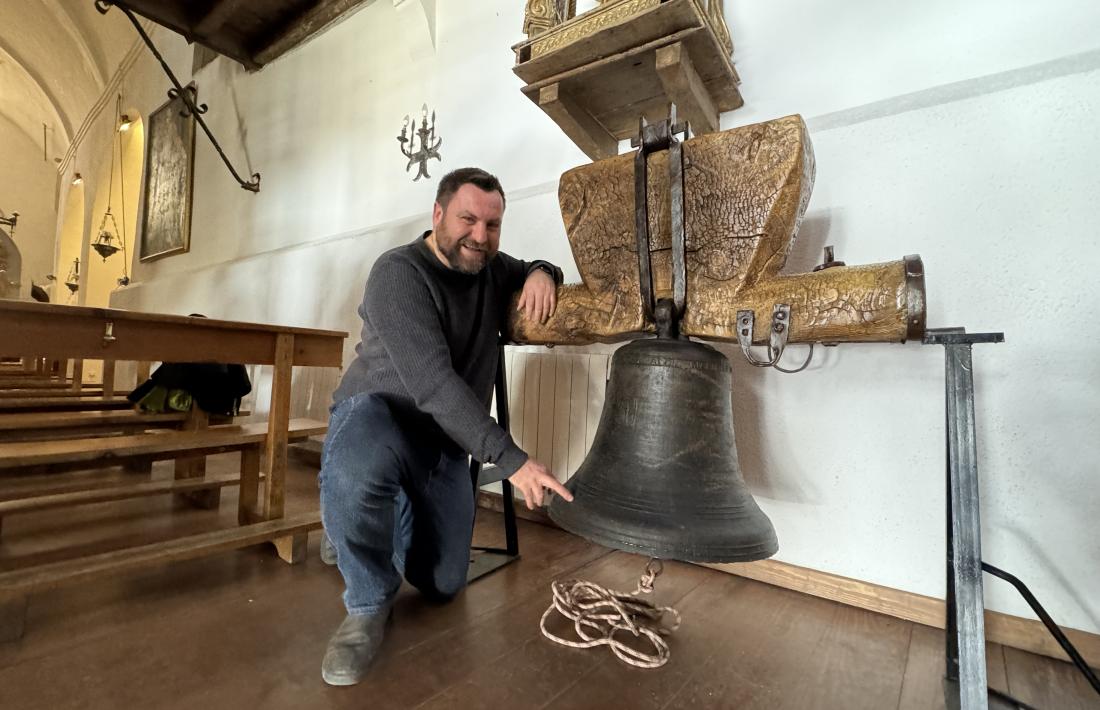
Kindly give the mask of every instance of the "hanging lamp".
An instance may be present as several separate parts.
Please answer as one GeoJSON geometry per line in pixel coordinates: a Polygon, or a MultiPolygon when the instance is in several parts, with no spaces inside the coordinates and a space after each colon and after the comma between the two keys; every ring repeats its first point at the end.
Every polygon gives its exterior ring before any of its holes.
{"type": "Polygon", "coordinates": [[[65,286],[69,289],[71,294],[75,294],[79,288],[80,261],[79,258],[75,258],[69,273],[65,281],[65,286]]]}
{"type": "Polygon", "coordinates": [[[128,273],[128,260],[126,250],[125,227],[125,205],[124,168],[122,142],[122,132],[130,126],[131,120],[128,116],[121,113],[121,93],[116,98],[116,116],[114,124],[119,130],[112,130],[111,166],[109,180],[108,205],[98,230],[98,234],[91,246],[102,258],[104,262],[119,251],[123,252],[123,276],[117,280],[120,287],[130,284],[128,273]],[[123,216],[123,229],[119,229],[118,223],[112,211],[113,205],[113,181],[115,170],[115,160],[116,148],[117,148],[123,216]]]}

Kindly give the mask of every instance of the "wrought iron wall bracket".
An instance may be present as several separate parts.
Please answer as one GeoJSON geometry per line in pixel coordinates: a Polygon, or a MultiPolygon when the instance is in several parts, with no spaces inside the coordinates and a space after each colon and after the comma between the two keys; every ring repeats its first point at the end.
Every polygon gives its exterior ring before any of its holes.
{"type": "Polygon", "coordinates": [[[13,212],[10,217],[4,218],[0,216],[0,223],[9,226],[10,230],[10,236],[14,237],[15,228],[17,224],[19,213],[17,212],[13,212]]]}
{"type": "Polygon", "coordinates": [[[179,98],[185,105],[184,115],[193,115],[220,157],[234,178],[242,188],[255,193],[259,193],[261,177],[259,173],[252,173],[250,181],[245,181],[231,163],[218,142],[202,118],[208,109],[207,104],[196,104],[192,92],[182,86],[133,13],[128,7],[108,0],[94,0],[95,8],[102,14],[106,14],[113,5],[124,13],[134,26],[140,37],[158,61],[174,87],[167,92],[170,99],[179,98]]]}

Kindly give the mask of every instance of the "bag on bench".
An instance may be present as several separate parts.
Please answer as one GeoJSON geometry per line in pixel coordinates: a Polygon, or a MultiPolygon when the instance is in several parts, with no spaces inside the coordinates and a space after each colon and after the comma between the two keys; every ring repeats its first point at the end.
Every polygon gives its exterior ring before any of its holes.
{"type": "Polygon", "coordinates": [[[164,363],[153,372],[148,380],[138,387],[126,397],[143,410],[152,412],[185,411],[190,409],[192,402],[209,414],[235,416],[239,413],[242,398],[251,392],[251,384],[245,367],[237,364],[203,363],[164,363]]]}

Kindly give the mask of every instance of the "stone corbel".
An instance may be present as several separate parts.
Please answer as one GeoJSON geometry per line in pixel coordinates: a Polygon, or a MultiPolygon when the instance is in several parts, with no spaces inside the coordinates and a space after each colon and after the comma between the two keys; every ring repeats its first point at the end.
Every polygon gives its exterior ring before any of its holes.
{"type": "Polygon", "coordinates": [[[393,5],[404,28],[403,37],[407,39],[409,52],[412,57],[428,53],[434,54],[436,47],[436,40],[437,0],[393,0],[393,5]]]}

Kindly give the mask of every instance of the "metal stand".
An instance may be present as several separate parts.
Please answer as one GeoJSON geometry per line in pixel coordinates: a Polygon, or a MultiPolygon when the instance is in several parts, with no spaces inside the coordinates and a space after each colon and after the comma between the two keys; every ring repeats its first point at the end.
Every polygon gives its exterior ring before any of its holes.
{"type": "Polygon", "coordinates": [[[971,345],[1004,342],[1003,333],[966,333],[964,328],[927,329],[923,343],[945,346],[946,374],[947,490],[946,561],[947,592],[945,693],[946,707],[957,710],[986,710],[990,696],[1003,706],[1027,709],[1031,707],[1001,692],[988,688],[986,674],[983,583],[982,572],[986,571],[1012,583],[1022,595],[1093,687],[1100,694],[1100,681],[1025,585],[1013,576],[983,562],[981,556],[979,491],[977,471],[974,394],[971,345]]]}
{"type": "MultiPolygon", "coordinates": [[[[500,482],[502,486],[505,535],[505,548],[473,546],[470,551],[479,553],[471,556],[467,579],[469,583],[519,559],[518,535],[512,487],[501,470],[495,466],[483,468],[481,463],[471,459],[470,470],[476,505],[476,498],[481,487],[490,483],[500,482]]],[[[508,397],[503,344],[498,350],[498,366],[495,386],[497,417],[498,424],[507,431],[509,427],[508,397]]]]}

